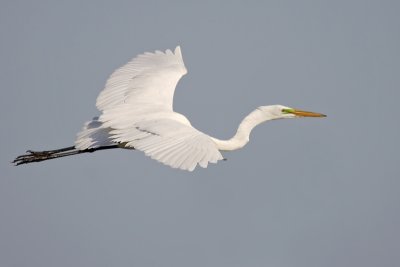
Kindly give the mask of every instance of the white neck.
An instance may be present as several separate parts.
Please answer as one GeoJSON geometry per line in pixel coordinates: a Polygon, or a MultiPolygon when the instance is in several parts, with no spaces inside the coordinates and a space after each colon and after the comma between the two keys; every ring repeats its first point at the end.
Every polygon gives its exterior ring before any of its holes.
{"type": "Polygon", "coordinates": [[[219,150],[229,151],[239,149],[246,145],[248,143],[250,134],[253,128],[258,125],[266,121],[278,118],[273,115],[274,114],[269,114],[262,110],[258,108],[252,112],[243,119],[239,126],[235,135],[231,139],[227,140],[221,140],[214,138],[211,139],[216,143],[219,150]]]}

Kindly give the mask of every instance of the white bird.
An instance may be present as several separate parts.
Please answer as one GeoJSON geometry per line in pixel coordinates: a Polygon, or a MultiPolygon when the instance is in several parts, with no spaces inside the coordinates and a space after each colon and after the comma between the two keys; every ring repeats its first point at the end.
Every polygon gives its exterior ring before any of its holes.
{"type": "Polygon", "coordinates": [[[223,159],[220,151],[229,151],[241,148],[248,143],[250,134],[253,128],[261,123],[269,120],[300,117],[325,117],[325,115],[312,112],[303,111],[280,105],[260,106],[243,119],[239,126],[235,135],[230,140],[221,140],[212,137],[194,128],[185,116],[173,111],[173,97],[176,86],[181,77],[187,73],[183,60],[180,47],[176,46],[174,53],[170,50],[141,54],[122,67],[116,70],[109,78],[103,90],[98,97],[96,105],[102,114],[85,124],[82,130],[77,136],[74,146],[61,149],[45,151],[27,151],[27,154],[18,157],[12,162],[18,165],[100,150],[115,148],[135,149],[143,152],[148,156],[171,167],[189,171],[193,171],[198,164],[205,169],[209,162],[214,163],[223,159]]]}

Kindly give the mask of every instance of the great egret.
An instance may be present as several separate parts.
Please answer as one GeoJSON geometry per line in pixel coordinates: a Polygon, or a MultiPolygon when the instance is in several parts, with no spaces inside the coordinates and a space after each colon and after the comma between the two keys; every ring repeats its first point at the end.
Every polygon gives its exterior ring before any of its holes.
{"type": "Polygon", "coordinates": [[[187,73],[182,57],[181,50],[178,45],[173,52],[169,49],[164,52],[145,53],[137,56],[128,63],[114,72],[107,81],[105,87],[97,99],[96,106],[101,111],[101,115],[86,123],[78,135],[74,146],[56,150],[44,151],[27,151],[27,153],[16,158],[13,162],[18,165],[100,150],[116,148],[125,148],[143,151],[147,156],[172,167],[184,170],[193,171],[197,164],[206,169],[209,162],[214,163],[223,159],[220,151],[229,151],[241,148],[248,143],[251,130],[260,123],[270,120],[277,119],[303,117],[326,117],[322,114],[299,110],[282,105],[260,106],[243,119],[239,126],[235,135],[230,140],[219,140],[201,132],[193,127],[186,117],[173,111],[173,95],[176,86],[181,77],[187,73]]]}

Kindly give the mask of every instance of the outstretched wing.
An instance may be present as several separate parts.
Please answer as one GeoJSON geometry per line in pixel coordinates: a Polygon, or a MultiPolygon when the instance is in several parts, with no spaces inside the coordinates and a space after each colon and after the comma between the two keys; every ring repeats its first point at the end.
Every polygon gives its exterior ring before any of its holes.
{"type": "Polygon", "coordinates": [[[154,159],[172,167],[191,171],[198,165],[206,167],[209,162],[216,163],[222,156],[213,140],[207,135],[193,128],[190,123],[184,116],[173,111],[173,95],[177,84],[181,77],[187,73],[182,57],[179,45],[174,52],[167,50],[165,52],[145,53],[138,56],[124,66],[115,71],[108,80],[104,89],[97,99],[96,106],[102,113],[96,122],[102,123],[100,127],[95,131],[86,127],[78,137],[76,145],[82,148],[95,146],[99,133],[105,133],[110,142],[123,144],[127,147],[132,147],[143,152],[154,159]]]}
{"type": "Polygon", "coordinates": [[[178,45],[174,52],[167,50],[165,52],[157,51],[153,53],[148,52],[137,56],[128,63],[114,72],[107,81],[106,86],[97,98],[96,106],[101,111],[110,111],[114,108],[124,105],[128,105],[132,107],[142,106],[148,108],[168,109],[172,111],[173,99],[174,90],[178,82],[183,75],[187,73],[182,57],[181,51],[178,45]]]}
{"type": "Polygon", "coordinates": [[[116,129],[111,131],[111,135],[114,141],[126,143],[126,147],[133,147],[138,150],[142,151],[148,156],[156,160],[174,168],[178,168],[184,170],[193,171],[198,164],[205,169],[209,162],[214,163],[223,158],[214,141],[207,135],[190,126],[173,119],[163,118],[138,122],[128,128],[116,129]]]}

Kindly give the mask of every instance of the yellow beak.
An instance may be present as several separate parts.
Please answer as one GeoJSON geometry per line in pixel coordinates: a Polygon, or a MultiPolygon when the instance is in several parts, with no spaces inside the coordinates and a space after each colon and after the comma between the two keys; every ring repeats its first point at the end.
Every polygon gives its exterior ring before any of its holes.
{"type": "Polygon", "coordinates": [[[284,110],[286,113],[290,113],[300,117],[326,117],[326,115],[318,113],[306,111],[294,109],[288,109],[284,110]]]}

